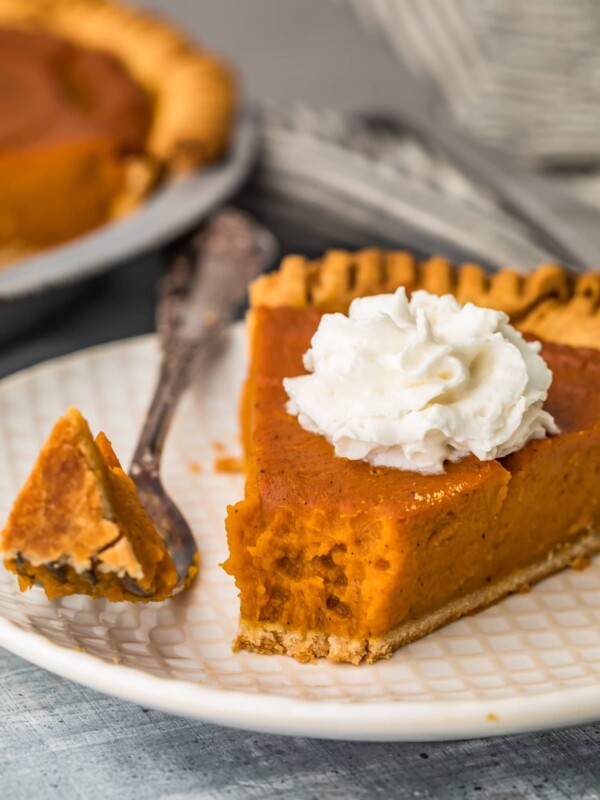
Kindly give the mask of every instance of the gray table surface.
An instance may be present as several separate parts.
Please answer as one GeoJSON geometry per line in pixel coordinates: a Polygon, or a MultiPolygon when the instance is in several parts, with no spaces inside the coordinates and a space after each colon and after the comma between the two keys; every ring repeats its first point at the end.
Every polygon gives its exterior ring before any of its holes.
{"type": "MultiPolygon", "coordinates": [[[[425,744],[369,744],[293,739],[240,732],[173,717],[107,697],[51,675],[0,649],[0,800],[73,800],[127,800],[290,797],[309,800],[325,798],[492,798],[496,800],[600,798],[600,723],[574,729],[483,741],[425,744]]],[[[402,79],[394,58],[377,41],[367,38],[347,13],[320,0],[164,0],[144,4],[166,10],[198,36],[239,63],[251,97],[282,99],[297,97],[318,106],[350,110],[376,106],[392,108],[403,99],[402,79]]],[[[152,297],[159,259],[156,253],[125,266],[93,286],[69,312],[47,321],[44,327],[0,350],[0,377],[49,357],[100,342],[149,331],[153,328],[152,297]]]]}

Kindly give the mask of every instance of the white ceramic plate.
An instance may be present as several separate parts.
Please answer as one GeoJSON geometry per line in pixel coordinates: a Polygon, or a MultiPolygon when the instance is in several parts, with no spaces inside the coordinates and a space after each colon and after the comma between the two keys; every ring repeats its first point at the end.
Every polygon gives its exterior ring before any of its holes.
{"type": "Polygon", "coordinates": [[[223,161],[176,180],[171,180],[157,190],[133,213],[72,241],[0,269],[0,300],[11,300],[71,282],[82,280],[166,242],[189,229],[216,206],[237,190],[247,176],[254,162],[257,146],[257,124],[249,112],[239,116],[229,153],[223,161]]]}
{"type": "MultiPolygon", "coordinates": [[[[327,664],[301,665],[285,657],[231,653],[239,607],[233,582],[218,565],[227,556],[223,522],[226,505],[242,496],[243,478],[213,471],[218,442],[230,456],[237,453],[237,401],[245,366],[244,327],[234,328],[227,354],[207,377],[188,394],[178,412],[165,454],[164,475],[166,485],[192,525],[202,556],[200,578],[189,593],[159,605],[111,604],[77,596],[49,603],[39,588],[20,595],[14,577],[0,568],[0,644],[34,663],[93,688],[148,706],[190,717],[266,732],[364,740],[424,740],[478,737],[573,724],[600,718],[600,563],[583,572],[567,571],[546,581],[527,594],[516,595],[478,615],[465,618],[396,653],[391,660],[363,667],[327,664]]],[[[0,518],[5,516],[53,422],[71,403],[80,406],[95,431],[104,428],[126,463],[141,422],[157,364],[156,339],[147,337],[93,349],[30,369],[0,383],[0,518]]]]}

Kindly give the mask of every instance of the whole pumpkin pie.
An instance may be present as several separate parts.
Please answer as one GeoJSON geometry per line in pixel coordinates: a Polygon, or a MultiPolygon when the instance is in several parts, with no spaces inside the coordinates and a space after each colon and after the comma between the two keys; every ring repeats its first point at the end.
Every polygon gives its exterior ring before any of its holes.
{"type": "Polygon", "coordinates": [[[317,261],[288,256],[278,272],[260,278],[251,288],[251,310],[248,319],[250,364],[243,394],[241,414],[247,476],[244,500],[228,509],[227,527],[230,555],[224,567],[235,579],[242,605],[236,646],[256,652],[288,654],[303,662],[320,657],[357,664],[388,657],[395,649],[456,619],[480,609],[600,550],[600,274],[573,275],[558,266],[545,265],[525,277],[510,269],[490,276],[475,264],[455,268],[440,258],[420,263],[406,253],[370,251],[355,253],[332,251],[317,261]],[[303,359],[324,312],[347,312],[353,298],[392,292],[402,285],[409,294],[421,288],[436,295],[452,294],[459,302],[504,311],[524,336],[542,340],[541,354],[554,375],[545,405],[560,433],[532,441],[506,457],[480,460],[473,454],[445,464],[440,474],[424,474],[338,457],[327,438],[305,429],[289,410],[283,379],[306,373],[303,359]]]}
{"type": "Polygon", "coordinates": [[[72,407],[56,424],[41,451],[27,481],[16,500],[0,539],[0,548],[7,568],[17,574],[21,591],[40,583],[49,599],[76,593],[117,601],[163,600],[171,595],[177,582],[176,568],[162,540],[139,501],[133,481],[124,473],[108,439],[102,432],[94,440],[87,423],[78,410],[72,407]]]}
{"type": "Polygon", "coordinates": [[[134,208],[159,182],[172,175],[198,168],[219,158],[228,145],[235,102],[232,72],[218,59],[195,46],[177,29],[143,12],[109,0],[0,0],[0,263],[22,254],[59,243],[84,233],[134,208]]]}

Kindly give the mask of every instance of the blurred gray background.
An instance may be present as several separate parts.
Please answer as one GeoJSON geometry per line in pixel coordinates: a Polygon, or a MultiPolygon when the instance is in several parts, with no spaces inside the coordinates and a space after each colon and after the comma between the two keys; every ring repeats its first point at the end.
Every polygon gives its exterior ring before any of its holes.
{"type": "Polygon", "coordinates": [[[372,108],[391,109],[410,98],[410,89],[402,80],[403,70],[391,49],[378,34],[367,35],[348,8],[326,0],[193,0],[136,0],[138,5],[166,14],[181,25],[196,39],[229,58],[244,76],[244,89],[249,99],[268,100],[299,100],[318,107],[345,110],[372,108]]]}

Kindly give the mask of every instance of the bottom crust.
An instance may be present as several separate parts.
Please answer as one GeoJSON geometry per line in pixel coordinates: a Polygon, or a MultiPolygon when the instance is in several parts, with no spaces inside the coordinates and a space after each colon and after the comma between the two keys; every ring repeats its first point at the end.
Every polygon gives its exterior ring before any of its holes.
{"type": "Polygon", "coordinates": [[[549,554],[545,559],[526,568],[512,573],[498,582],[451,602],[439,609],[417,620],[407,622],[379,638],[356,639],[318,632],[294,632],[272,623],[260,624],[240,620],[234,648],[265,654],[286,654],[301,662],[311,662],[323,657],[335,662],[346,662],[354,664],[372,663],[380,659],[389,658],[395,650],[465,615],[475,613],[497,602],[512,592],[525,590],[531,585],[567,567],[600,551],[600,532],[587,531],[580,535],[572,542],[549,554]]]}

